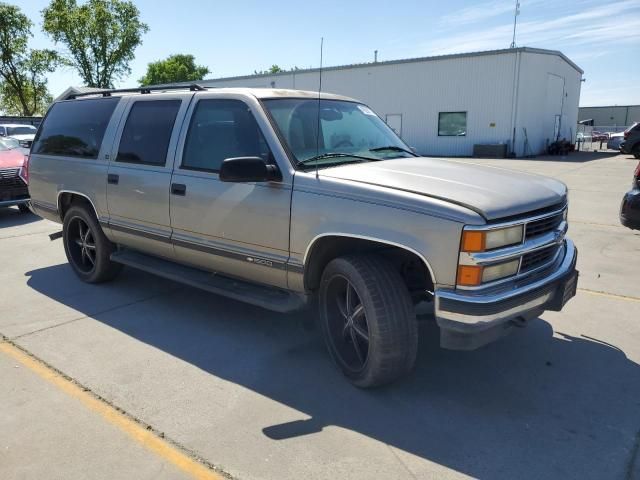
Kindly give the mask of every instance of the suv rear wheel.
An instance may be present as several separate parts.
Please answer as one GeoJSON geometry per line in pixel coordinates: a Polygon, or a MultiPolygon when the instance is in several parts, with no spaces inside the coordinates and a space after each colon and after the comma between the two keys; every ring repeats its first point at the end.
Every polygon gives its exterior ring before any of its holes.
{"type": "Polygon", "coordinates": [[[75,205],[70,208],[64,217],[63,230],[64,249],[69,263],[78,277],[88,283],[99,283],[113,279],[121,270],[121,265],[110,261],[110,255],[115,249],[115,245],[107,239],[92,212],[83,206],[75,205]]]}
{"type": "Polygon", "coordinates": [[[356,255],[342,257],[332,260],[323,271],[320,289],[320,320],[325,342],[332,358],[346,376],[358,387],[372,387],[389,383],[408,373],[414,365],[418,343],[418,334],[415,313],[409,292],[401,276],[390,263],[374,255],[356,255]]]}

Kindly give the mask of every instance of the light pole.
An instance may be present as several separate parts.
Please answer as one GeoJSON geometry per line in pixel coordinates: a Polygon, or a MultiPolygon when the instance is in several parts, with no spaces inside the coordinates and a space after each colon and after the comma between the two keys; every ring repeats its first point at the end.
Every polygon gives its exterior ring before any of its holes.
{"type": "Polygon", "coordinates": [[[510,48],[515,48],[516,46],[515,40],[516,34],[516,30],[517,18],[520,12],[519,10],[520,6],[519,0],[516,0],[515,10],[514,15],[513,34],[512,41],[510,48]]]}

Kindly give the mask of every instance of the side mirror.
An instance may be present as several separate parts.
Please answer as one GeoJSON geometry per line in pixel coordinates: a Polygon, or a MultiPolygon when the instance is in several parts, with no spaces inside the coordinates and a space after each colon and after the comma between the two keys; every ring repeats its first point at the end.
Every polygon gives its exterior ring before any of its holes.
{"type": "Polygon", "coordinates": [[[282,179],[281,175],[276,165],[269,165],[261,157],[237,157],[225,159],[222,164],[219,173],[219,179],[224,182],[254,182],[277,181],[282,179]]]}

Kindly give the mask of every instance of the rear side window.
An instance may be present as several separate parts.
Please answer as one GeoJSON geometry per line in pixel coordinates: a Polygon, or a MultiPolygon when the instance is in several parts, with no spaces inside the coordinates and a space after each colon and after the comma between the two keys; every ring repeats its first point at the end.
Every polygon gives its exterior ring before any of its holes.
{"type": "Polygon", "coordinates": [[[105,98],[62,102],[54,104],[48,113],[44,122],[38,130],[31,152],[37,154],[58,155],[85,158],[97,158],[106,128],[120,98],[105,98]]]}
{"type": "Polygon", "coordinates": [[[181,169],[218,172],[223,161],[227,158],[257,156],[270,163],[272,159],[269,148],[249,107],[243,102],[239,100],[206,99],[199,101],[193,114],[186,139],[181,169]]]}
{"type": "Polygon", "coordinates": [[[121,162],[160,166],[165,165],[168,147],[176,117],[181,104],[181,100],[160,100],[156,101],[139,101],[132,106],[121,137],[116,161],[121,162]]]}

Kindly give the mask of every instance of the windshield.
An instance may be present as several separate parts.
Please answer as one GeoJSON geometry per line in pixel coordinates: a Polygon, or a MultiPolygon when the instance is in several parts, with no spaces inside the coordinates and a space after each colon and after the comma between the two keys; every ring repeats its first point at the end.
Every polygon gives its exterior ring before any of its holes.
{"type": "Polygon", "coordinates": [[[7,127],[7,134],[8,136],[19,135],[35,135],[37,129],[35,127],[29,126],[19,126],[17,127],[7,127]]]}
{"type": "MultiPolygon", "coordinates": [[[[415,156],[407,145],[370,109],[364,105],[348,101],[307,99],[266,99],[264,103],[298,164],[317,158],[320,166],[327,166],[351,162],[355,159],[360,161],[375,160],[415,156]],[[318,105],[320,105],[320,133],[318,136],[318,105]]],[[[306,166],[315,166],[314,162],[306,166]]]]}
{"type": "Polygon", "coordinates": [[[11,138],[0,138],[0,151],[5,151],[15,149],[19,147],[19,141],[15,139],[11,138]]]}

